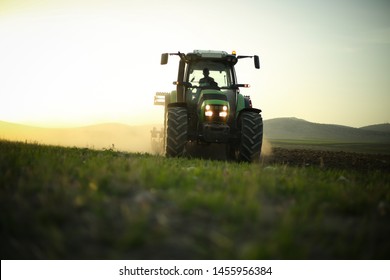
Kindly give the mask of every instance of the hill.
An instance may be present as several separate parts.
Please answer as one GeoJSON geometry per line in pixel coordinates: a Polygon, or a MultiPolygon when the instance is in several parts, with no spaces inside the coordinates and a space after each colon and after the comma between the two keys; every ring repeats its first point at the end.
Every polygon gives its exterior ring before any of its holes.
{"type": "Polygon", "coordinates": [[[359,129],[362,129],[372,131],[376,131],[390,133],[390,123],[385,123],[383,124],[371,125],[362,127],[359,129]]]}
{"type": "Polygon", "coordinates": [[[264,134],[267,139],[283,139],[306,140],[337,141],[341,142],[362,143],[390,143],[390,131],[385,131],[386,125],[376,125],[360,128],[355,128],[346,126],[330,124],[323,124],[315,123],[300,119],[294,118],[274,118],[276,119],[264,120],[264,134]]]}
{"type": "MultiPolygon", "coordinates": [[[[110,123],[81,127],[71,128],[42,128],[23,125],[0,121],[0,139],[33,142],[55,145],[85,147],[100,149],[110,149],[114,148],[121,151],[140,152],[152,152],[150,132],[154,126],[158,128],[162,125],[129,126],[124,124],[110,123]]],[[[275,140],[305,140],[324,141],[344,143],[379,143],[390,144],[390,139],[389,124],[381,124],[358,128],[338,125],[313,123],[305,120],[294,118],[276,118],[264,121],[264,138],[272,141],[275,140]]]]}

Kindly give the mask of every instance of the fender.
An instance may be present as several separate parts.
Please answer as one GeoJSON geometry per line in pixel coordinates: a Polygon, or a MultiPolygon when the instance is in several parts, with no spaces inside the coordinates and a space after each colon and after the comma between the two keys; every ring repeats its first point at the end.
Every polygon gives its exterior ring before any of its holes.
{"type": "Polygon", "coordinates": [[[238,112],[238,115],[236,119],[236,124],[238,128],[238,124],[242,113],[245,112],[253,112],[257,114],[259,114],[263,111],[261,109],[253,108],[246,108],[242,109],[242,110],[238,112]]]}
{"type": "Polygon", "coordinates": [[[261,109],[253,108],[243,108],[243,109],[239,111],[238,116],[238,117],[240,116],[242,112],[253,112],[259,114],[263,111],[261,109]]]}

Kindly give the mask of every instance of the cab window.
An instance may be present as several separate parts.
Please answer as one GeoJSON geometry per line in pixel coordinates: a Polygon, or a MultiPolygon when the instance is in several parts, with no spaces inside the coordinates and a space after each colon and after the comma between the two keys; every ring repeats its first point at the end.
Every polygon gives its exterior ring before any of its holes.
{"type": "Polygon", "coordinates": [[[218,87],[228,87],[232,85],[231,67],[223,63],[218,62],[206,61],[200,61],[192,63],[189,67],[188,76],[188,81],[194,86],[200,86],[200,81],[204,76],[203,71],[206,67],[209,71],[209,76],[217,83],[218,87]]]}

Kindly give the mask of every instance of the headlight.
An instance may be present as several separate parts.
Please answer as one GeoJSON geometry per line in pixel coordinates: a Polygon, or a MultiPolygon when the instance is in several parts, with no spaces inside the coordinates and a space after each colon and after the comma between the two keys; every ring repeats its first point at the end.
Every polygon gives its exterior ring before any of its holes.
{"type": "MultiPolygon", "coordinates": [[[[205,111],[205,116],[210,117],[214,114],[213,113],[212,111],[205,111]]],[[[208,104],[206,107],[209,106],[208,104]]]]}
{"type": "Polygon", "coordinates": [[[210,119],[207,120],[212,121],[221,121],[225,122],[227,117],[229,116],[228,111],[229,109],[227,105],[220,105],[206,104],[204,108],[205,110],[204,115],[210,119]],[[219,120],[217,119],[220,118],[219,120]]]}
{"type": "Polygon", "coordinates": [[[225,111],[221,112],[219,112],[219,117],[227,117],[227,112],[225,111]]]}

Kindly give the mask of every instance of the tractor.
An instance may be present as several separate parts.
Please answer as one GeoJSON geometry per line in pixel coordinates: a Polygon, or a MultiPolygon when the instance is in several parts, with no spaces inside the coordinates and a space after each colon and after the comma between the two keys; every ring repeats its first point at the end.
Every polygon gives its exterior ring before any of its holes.
{"type": "Polygon", "coordinates": [[[227,160],[233,160],[241,162],[257,162],[260,158],[263,135],[263,123],[260,109],[253,108],[250,97],[241,94],[239,89],[250,85],[237,83],[235,66],[239,59],[253,58],[255,69],[261,68],[258,55],[253,56],[230,54],[224,51],[195,50],[186,54],[180,52],[174,53],[162,53],[161,58],[161,65],[168,64],[168,56],[179,56],[179,63],[177,80],[173,82],[177,89],[169,93],[156,93],[154,100],[154,105],[164,105],[164,125],[162,139],[164,152],[167,157],[178,157],[187,155],[194,151],[202,150],[208,146],[213,145],[223,146],[223,151],[227,160]]]}

